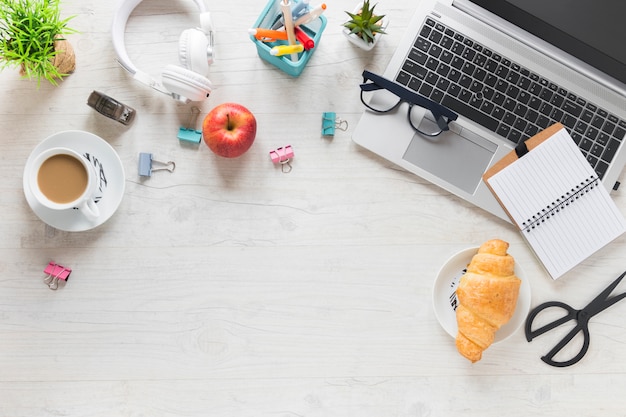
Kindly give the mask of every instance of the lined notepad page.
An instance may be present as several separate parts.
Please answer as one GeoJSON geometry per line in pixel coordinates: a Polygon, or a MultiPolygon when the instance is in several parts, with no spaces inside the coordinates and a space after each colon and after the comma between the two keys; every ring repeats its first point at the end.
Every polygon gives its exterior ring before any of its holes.
{"type": "Polygon", "coordinates": [[[548,139],[519,159],[491,177],[488,181],[491,187],[522,232],[524,236],[553,279],[558,278],[626,231],[626,221],[602,184],[598,180],[596,186],[588,187],[586,192],[576,194],[576,190],[596,175],[565,129],[561,129],[548,139]],[[543,216],[534,228],[524,228],[524,223],[543,216]],[[545,214],[550,208],[554,208],[552,213],[545,214]]]}

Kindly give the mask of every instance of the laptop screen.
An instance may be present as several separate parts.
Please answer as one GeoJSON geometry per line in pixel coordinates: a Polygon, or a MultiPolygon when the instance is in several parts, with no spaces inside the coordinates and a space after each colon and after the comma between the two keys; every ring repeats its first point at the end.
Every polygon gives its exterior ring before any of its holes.
{"type": "Polygon", "coordinates": [[[557,47],[626,84],[626,25],[623,20],[626,15],[626,0],[577,0],[471,0],[471,1],[557,47]]]}

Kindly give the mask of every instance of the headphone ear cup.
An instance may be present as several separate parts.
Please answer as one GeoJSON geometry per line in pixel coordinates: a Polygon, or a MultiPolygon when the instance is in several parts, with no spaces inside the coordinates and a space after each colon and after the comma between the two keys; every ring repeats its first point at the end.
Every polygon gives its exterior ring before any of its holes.
{"type": "Polygon", "coordinates": [[[198,29],[193,28],[184,30],[179,39],[179,60],[183,67],[200,74],[208,75],[209,71],[209,59],[208,55],[209,51],[209,41],[205,33],[198,29]]]}
{"type": "Polygon", "coordinates": [[[165,88],[172,93],[176,94],[192,101],[201,101],[209,97],[212,90],[212,84],[208,78],[191,70],[173,65],[167,65],[162,72],[162,83],[165,88]]]}

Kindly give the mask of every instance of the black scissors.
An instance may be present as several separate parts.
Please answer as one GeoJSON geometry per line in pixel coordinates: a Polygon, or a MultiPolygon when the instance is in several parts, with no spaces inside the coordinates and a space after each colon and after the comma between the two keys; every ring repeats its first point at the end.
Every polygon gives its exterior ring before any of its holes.
{"type": "Polygon", "coordinates": [[[609,298],[610,294],[625,276],[626,272],[624,272],[604,290],[586,306],[580,310],[575,309],[565,303],[554,301],[544,303],[534,308],[529,315],[526,321],[525,330],[526,339],[529,343],[534,338],[543,334],[571,320],[577,320],[576,326],[546,355],[541,358],[547,364],[557,367],[566,367],[574,364],[581,360],[587,351],[589,346],[590,336],[588,328],[588,323],[591,318],[626,297],[626,292],[614,296],[609,298]],[[551,307],[559,307],[567,311],[567,315],[535,330],[531,330],[533,321],[540,312],[551,307]],[[583,332],[584,340],[583,345],[579,353],[570,360],[562,361],[556,361],[552,359],[580,332],[583,332]]]}

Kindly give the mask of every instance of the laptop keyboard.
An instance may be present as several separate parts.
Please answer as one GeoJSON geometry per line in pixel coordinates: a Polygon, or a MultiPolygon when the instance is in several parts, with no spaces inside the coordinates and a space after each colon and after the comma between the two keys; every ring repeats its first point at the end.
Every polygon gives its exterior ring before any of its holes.
{"type": "Polygon", "coordinates": [[[396,81],[466,117],[516,144],[528,138],[556,122],[562,123],[566,128],[600,178],[604,175],[626,132],[626,122],[603,109],[497,53],[431,18],[427,18],[397,77],[396,81]]]}

